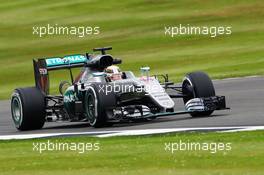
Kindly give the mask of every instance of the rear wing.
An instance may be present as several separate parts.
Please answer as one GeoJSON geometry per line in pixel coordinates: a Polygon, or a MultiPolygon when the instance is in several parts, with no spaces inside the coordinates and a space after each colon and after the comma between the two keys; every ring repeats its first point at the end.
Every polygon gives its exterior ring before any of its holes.
{"type": "Polygon", "coordinates": [[[35,86],[41,90],[46,95],[50,94],[49,93],[49,71],[56,70],[66,69],[70,69],[76,67],[82,67],[86,64],[89,59],[87,56],[79,54],[75,55],[71,55],[65,56],[63,58],[57,57],[43,59],[33,60],[34,73],[35,81],[35,86]]]}

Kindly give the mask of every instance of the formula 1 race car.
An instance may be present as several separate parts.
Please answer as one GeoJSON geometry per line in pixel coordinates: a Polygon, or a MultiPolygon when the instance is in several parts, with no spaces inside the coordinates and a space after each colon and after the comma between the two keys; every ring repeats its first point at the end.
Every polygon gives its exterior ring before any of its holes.
{"type": "Polygon", "coordinates": [[[35,87],[19,88],[15,89],[11,98],[11,107],[12,117],[16,127],[19,130],[30,130],[42,128],[46,121],[88,121],[91,126],[96,127],[108,126],[118,122],[123,122],[139,120],[150,120],[158,117],[172,115],[183,114],[187,113],[194,117],[201,116],[208,116],[212,114],[214,110],[221,110],[226,109],[225,96],[216,96],[214,87],[210,78],[204,72],[196,72],[188,73],[180,86],[169,81],[168,75],[156,75],[150,76],[150,67],[141,67],[141,77],[137,77],[130,71],[121,71],[116,65],[121,63],[121,60],[113,58],[110,54],[106,54],[106,50],[113,49],[110,47],[95,48],[93,52],[100,51],[100,54],[69,55],[62,58],[56,57],[43,59],[33,60],[35,83],[35,87]],[[49,71],[68,69],[72,82],[62,81],[59,86],[60,95],[50,95],[49,90],[49,71]],[[185,108],[181,111],[174,111],[175,102],[171,98],[182,98],[185,108]],[[82,69],[77,77],[73,78],[72,68],[82,67],[82,69]],[[170,89],[173,93],[170,94],[166,91],[170,89]]]}

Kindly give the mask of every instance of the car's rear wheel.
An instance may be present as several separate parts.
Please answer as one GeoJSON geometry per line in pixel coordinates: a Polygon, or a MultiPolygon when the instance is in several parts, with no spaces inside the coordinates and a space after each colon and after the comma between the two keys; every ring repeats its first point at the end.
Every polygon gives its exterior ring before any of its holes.
{"type": "Polygon", "coordinates": [[[45,98],[41,91],[35,87],[29,87],[27,88],[23,88],[15,89],[11,97],[11,110],[12,118],[14,122],[17,129],[20,130],[29,130],[40,129],[44,126],[46,114],[45,109],[45,98]]]}
{"type": "MultiPolygon", "coordinates": [[[[182,92],[185,97],[183,97],[184,104],[185,104],[191,99],[195,98],[208,97],[215,96],[215,90],[212,82],[210,78],[206,73],[202,72],[194,72],[187,74],[184,79],[182,85],[182,92]]],[[[195,117],[204,116],[208,116],[212,114],[213,112],[213,110],[209,110],[211,111],[207,111],[195,112],[191,113],[191,116],[195,117]]]]}

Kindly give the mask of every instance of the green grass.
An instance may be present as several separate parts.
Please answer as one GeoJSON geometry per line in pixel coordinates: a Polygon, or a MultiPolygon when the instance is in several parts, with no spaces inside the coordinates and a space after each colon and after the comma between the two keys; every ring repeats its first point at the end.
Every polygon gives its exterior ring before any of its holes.
{"type": "Polygon", "coordinates": [[[79,143],[100,142],[100,150],[81,154],[74,151],[47,151],[40,153],[32,150],[32,146],[33,142],[47,142],[47,139],[22,140],[0,141],[0,165],[1,175],[10,174],[16,175],[43,174],[47,175],[52,174],[62,175],[73,174],[161,174],[214,174],[218,175],[231,174],[263,174],[264,154],[263,143],[264,145],[264,131],[255,131],[251,132],[227,133],[179,133],[160,135],[104,138],[80,137],[74,138],[70,137],[66,138],[50,138],[50,142],[70,142],[79,143]],[[189,142],[210,143],[214,142],[231,143],[232,150],[228,151],[219,151],[213,154],[208,151],[175,151],[174,154],[164,150],[165,143],[172,142],[179,142],[180,140],[184,142],[189,142]]]}
{"type": "MultiPolygon", "coordinates": [[[[8,98],[15,87],[30,86],[34,84],[33,77],[32,59],[53,56],[60,56],[77,53],[84,53],[92,48],[102,46],[113,46],[112,54],[123,59],[122,69],[138,72],[139,67],[143,65],[150,65],[153,73],[169,73],[173,80],[179,81],[188,71],[200,70],[208,72],[212,78],[220,78],[253,75],[264,75],[264,47],[263,43],[264,38],[263,32],[264,28],[264,4],[262,0],[222,0],[212,1],[182,0],[173,1],[163,0],[130,0],[126,1],[116,0],[105,1],[93,0],[88,1],[82,0],[69,1],[55,0],[39,1],[35,0],[19,1],[8,1],[0,0],[0,83],[0,99],[8,98]],[[95,36],[90,36],[83,38],[72,36],[47,36],[40,38],[32,34],[32,26],[44,26],[48,24],[55,24],[69,26],[100,26],[101,35],[95,36]],[[176,26],[180,24],[195,26],[232,26],[232,35],[225,35],[214,38],[207,36],[192,35],[178,36],[172,38],[164,36],[164,26],[176,26]]],[[[56,83],[65,78],[60,74],[54,81],[56,83]]],[[[53,84],[51,88],[54,92],[58,85],[53,84]]]]}

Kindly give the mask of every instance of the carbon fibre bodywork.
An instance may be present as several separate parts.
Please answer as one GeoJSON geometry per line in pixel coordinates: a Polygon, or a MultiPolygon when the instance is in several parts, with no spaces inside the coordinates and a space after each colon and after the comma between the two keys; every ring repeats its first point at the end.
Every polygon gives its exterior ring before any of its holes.
{"type": "Polygon", "coordinates": [[[112,48],[98,48],[93,51],[101,51],[101,54],[81,54],[64,56],[63,58],[57,57],[33,60],[35,82],[35,86],[43,95],[45,99],[45,115],[47,121],[67,120],[72,121],[89,121],[92,126],[96,126],[96,120],[104,120],[104,123],[110,123],[143,119],[152,119],[157,117],[189,113],[194,116],[205,115],[209,115],[215,110],[227,109],[224,96],[216,96],[213,85],[210,79],[206,74],[199,72],[189,74],[184,80],[182,86],[178,86],[169,81],[168,75],[156,75],[150,76],[148,67],[141,68],[143,74],[137,78],[131,71],[126,71],[122,72],[122,80],[111,81],[106,75],[104,71],[106,67],[116,64],[120,64],[122,60],[113,58],[110,54],[104,52],[112,48]],[[71,82],[62,81],[60,85],[60,95],[49,95],[49,72],[60,69],[68,69],[71,77],[71,82]],[[182,98],[186,108],[181,111],[174,111],[175,103],[172,98],[182,98]],[[79,75],[74,78],[71,68],[82,67],[79,75]],[[174,93],[167,93],[168,88],[174,93]],[[160,79],[163,79],[163,83],[161,83],[160,79]],[[94,118],[90,118],[93,114],[94,118]]]}

